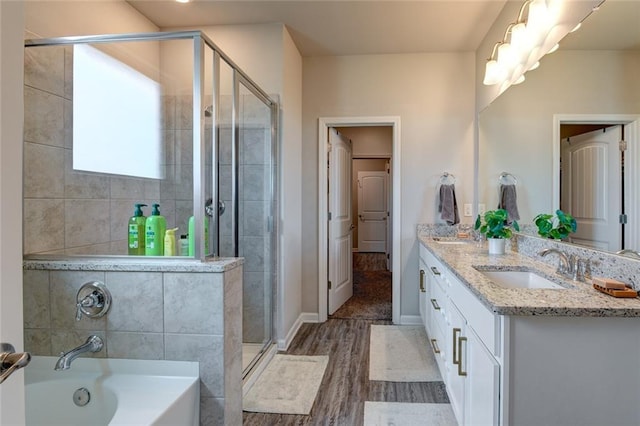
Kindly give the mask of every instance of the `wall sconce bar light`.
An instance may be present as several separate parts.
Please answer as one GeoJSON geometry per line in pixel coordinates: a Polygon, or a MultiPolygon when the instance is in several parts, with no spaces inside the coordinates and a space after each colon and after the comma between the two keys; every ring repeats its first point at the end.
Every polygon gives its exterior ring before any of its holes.
{"type": "Polygon", "coordinates": [[[548,36],[554,29],[564,0],[526,0],[521,7],[516,22],[509,24],[505,31],[503,39],[495,44],[486,65],[483,83],[487,85],[503,84],[502,85],[518,84],[524,81],[524,73],[538,67],[540,57],[557,49],[557,43],[549,44],[548,36]]]}

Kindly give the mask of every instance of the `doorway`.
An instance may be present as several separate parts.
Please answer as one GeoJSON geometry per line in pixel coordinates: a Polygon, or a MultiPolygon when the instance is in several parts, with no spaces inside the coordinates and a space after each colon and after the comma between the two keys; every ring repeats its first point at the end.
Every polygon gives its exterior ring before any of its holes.
{"type": "MultiPolygon", "coordinates": [[[[391,137],[390,151],[384,155],[378,153],[372,158],[383,159],[388,159],[388,183],[386,184],[387,216],[386,220],[379,216],[378,221],[384,220],[387,224],[384,229],[385,236],[382,243],[378,243],[376,250],[380,249],[380,244],[384,244],[384,250],[383,257],[389,256],[388,268],[391,275],[392,311],[391,318],[394,323],[399,323],[400,303],[400,238],[400,199],[399,195],[400,179],[399,169],[393,167],[394,163],[399,164],[400,140],[400,121],[398,117],[357,117],[353,118],[320,118],[319,123],[319,235],[319,293],[319,321],[323,322],[327,320],[329,314],[330,284],[331,268],[335,258],[329,239],[329,232],[332,226],[329,208],[332,197],[331,189],[337,186],[330,183],[331,167],[329,161],[331,157],[329,138],[331,128],[338,128],[345,133],[352,133],[360,129],[386,128],[391,137]]],[[[353,220],[351,224],[352,230],[361,222],[357,214],[352,214],[353,220]]],[[[363,157],[356,149],[354,158],[358,159],[363,157]]]]}
{"type": "Polygon", "coordinates": [[[640,116],[627,115],[554,115],[554,210],[559,208],[575,217],[578,223],[578,232],[572,235],[571,242],[607,251],[616,251],[626,248],[638,248],[640,244],[638,221],[639,217],[638,201],[640,197],[640,189],[637,183],[639,162],[637,157],[640,116]]]}

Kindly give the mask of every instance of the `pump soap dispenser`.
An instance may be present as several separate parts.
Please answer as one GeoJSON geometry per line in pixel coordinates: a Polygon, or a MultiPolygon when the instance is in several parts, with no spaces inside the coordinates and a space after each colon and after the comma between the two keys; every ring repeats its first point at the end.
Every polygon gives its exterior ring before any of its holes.
{"type": "Polygon", "coordinates": [[[141,208],[148,205],[144,204],[135,204],[135,208],[134,215],[129,219],[128,226],[128,255],[145,255],[145,223],[146,219],[141,208]]]}
{"type": "Polygon", "coordinates": [[[146,219],[145,226],[145,255],[150,256],[162,256],[164,251],[164,238],[166,230],[166,219],[160,215],[159,204],[152,204],[153,208],[151,216],[146,219]]]}

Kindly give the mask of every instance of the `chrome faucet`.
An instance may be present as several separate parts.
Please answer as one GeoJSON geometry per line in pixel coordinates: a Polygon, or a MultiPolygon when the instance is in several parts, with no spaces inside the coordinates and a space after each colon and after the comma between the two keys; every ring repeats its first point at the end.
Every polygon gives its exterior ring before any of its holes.
{"type": "Polygon", "coordinates": [[[566,276],[570,276],[572,269],[572,263],[566,253],[557,249],[550,248],[548,249],[544,249],[539,252],[540,257],[544,257],[550,253],[554,253],[558,255],[560,260],[557,268],[556,273],[566,276]]]}
{"type": "Polygon", "coordinates": [[[66,370],[70,368],[72,362],[78,357],[82,354],[88,352],[96,352],[100,351],[103,347],[103,340],[99,337],[95,335],[91,335],[83,344],[65,353],[61,353],[60,357],[56,363],[54,370],[66,370]]]}

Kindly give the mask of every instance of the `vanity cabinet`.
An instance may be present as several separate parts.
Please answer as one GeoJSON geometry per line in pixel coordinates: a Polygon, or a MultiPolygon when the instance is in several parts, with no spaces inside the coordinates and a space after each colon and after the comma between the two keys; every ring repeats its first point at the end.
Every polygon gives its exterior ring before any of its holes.
{"type": "Polygon", "coordinates": [[[425,324],[440,371],[446,386],[452,408],[460,425],[499,425],[499,408],[500,365],[494,356],[497,340],[495,335],[498,323],[498,318],[480,304],[448,269],[421,245],[420,252],[420,267],[422,271],[426,265],[427,271],[424,275],[429,284],[426,288],[426,294],[420,298],[425,299],[425,307],[431,321],[425,324]],[[474,327],[480,329],[485,341],[480,337],[474,327]]]}
{"type": "MultiPolygon", "coordinates": [[[[574,282],[574,290],[501,290],[487,297],[511,297],[490,309],[483,301],[482,290],[473,285],[474,273],[469,262],[459,261],[464,256],[480,256],[470,249],[460,248],[461,252],[433,247],[448,262],[440,261],[421,243],[420,248],[420,267],[424,272],[425,291],[421,292],[426,330],[459,425],[537,426],[542,425],[616,425],[623,426],[640,424],[640,381],[640,369],[636,367],[640,346],[640,319],[634,313],[639,301],[610,299],[600,295],[585,284],[583,288],[574,282]],[[604,307],[597,311],[583,309],[585,301],[594,299],[604,307]],[[514,313],[500,313],[503,308],[514,313]],[[547,311],[535,311],[541,307],[547,311]]],[[[512,256],[503,262],[525,262],[525,260],[512,256]]],[[[479,259],[480,263],[490,261],[497,265],[502,259],[479,259]]]]}

